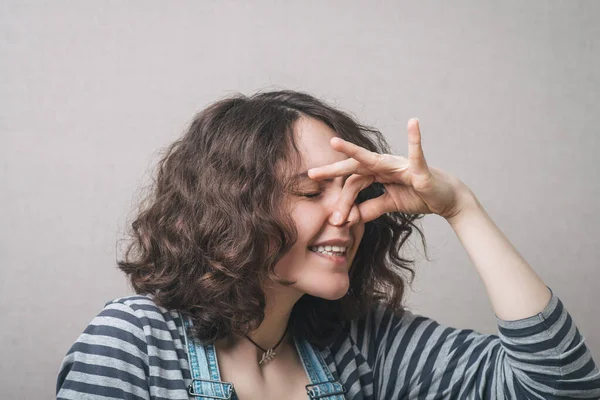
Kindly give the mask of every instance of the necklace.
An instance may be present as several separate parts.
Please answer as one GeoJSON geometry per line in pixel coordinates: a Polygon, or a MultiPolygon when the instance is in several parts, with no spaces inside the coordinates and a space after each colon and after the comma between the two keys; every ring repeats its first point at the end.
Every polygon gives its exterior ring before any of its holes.
{"type": "Polygon", "coordinates": [[[266,350],[256,343],[249,337],[246,334],[245,337],[249,340],[256,346],[263,351],[263,354],[261,360],[259,361],[259,365],[265,362],[265,363],[271,360],[275,357],[276,353],[273,351],[277,348],[284,338],[288,330],[289,324],[283,335],[277,344],[272,348],[270,348],[266,350]]]}

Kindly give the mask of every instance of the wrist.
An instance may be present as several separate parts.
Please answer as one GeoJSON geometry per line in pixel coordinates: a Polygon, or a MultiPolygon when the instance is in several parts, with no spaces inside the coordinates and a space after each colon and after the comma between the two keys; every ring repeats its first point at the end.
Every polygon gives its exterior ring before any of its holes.
{"type": "Polygon", "coordinates": [[[455,209],[456,211],[449,216],[445,218],[448,223],[453,226],[463,220],[466,216],[474,211],[481,210],[482,206],[473,192],[469,188],[465,186],[463,190],[457,195],[458,200],[455,209]]]}

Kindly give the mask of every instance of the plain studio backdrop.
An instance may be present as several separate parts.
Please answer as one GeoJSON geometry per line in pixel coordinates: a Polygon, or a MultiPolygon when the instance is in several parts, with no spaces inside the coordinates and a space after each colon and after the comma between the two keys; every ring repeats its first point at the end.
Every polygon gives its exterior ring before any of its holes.
{"type": "MultiPolygon", "coordinates": [[[[310,92],[381,130],[399,155],[407,155],[406,123],[411,116],[420,118],[424,151],[429,164],[446,170],[462,179],[474,192],[499,227],[568,308],[596,360],[600,362],[600,213],[599,143],[600,109],[600,2],[518,1],[391,2],[357,1],[153,1],[14,1],[0,1],[0,264],[0,398],[53,398],[59,364],[71,345],[107,301],[133,293],[116,264],[118,241],[131,221],[140,190],[148,184],[160,151],[183,133],[195,113],[214,101],[232,93],[285,88],[310,92]]],[[[405,255],[416,258],[417,279],[406,300],[411,309],[447,325],[496,334],[496,320],[481,280],[450,226],[438,215],[430,215],[421,220],[432,262],[425,260],[418,236],[412,238],[405,255]]]]}

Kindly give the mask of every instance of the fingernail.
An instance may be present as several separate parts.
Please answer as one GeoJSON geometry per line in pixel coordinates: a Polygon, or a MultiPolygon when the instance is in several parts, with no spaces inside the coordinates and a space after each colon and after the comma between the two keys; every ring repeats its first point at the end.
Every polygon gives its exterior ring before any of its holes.
{"type": "Polygon", "coordinates": [[[335,211],[333,215],[333,222],[336,226],[337,225],[341,222],[342,216],[341,218],[341,213],[339,211],[335,211]]]}

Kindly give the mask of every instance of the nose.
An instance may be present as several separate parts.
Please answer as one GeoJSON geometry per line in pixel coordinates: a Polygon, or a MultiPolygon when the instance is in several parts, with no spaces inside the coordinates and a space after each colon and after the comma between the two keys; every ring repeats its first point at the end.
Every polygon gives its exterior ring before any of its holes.
{"type": "MultiPolygon", "coordinates": [[[[361,215],[357,204],[353,204],[353,205],[347,218],[345,222],[344,220],[341,224],[335,226],[351,226],[361,221],[361,215]]],[[[332,225],[335,225],[334,220],[334,218],[335,210],[330,216],[329,220],[332,225]]]]}

